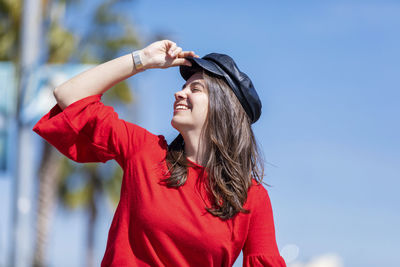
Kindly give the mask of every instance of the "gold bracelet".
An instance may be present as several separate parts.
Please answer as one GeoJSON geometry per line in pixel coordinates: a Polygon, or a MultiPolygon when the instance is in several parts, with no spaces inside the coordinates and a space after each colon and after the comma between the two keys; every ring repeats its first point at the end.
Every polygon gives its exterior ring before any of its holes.
{"type": "Polygon", "coordinates": [[[132,54],[132,58],[133,60],[134,66],[137,72],[143,71],[144,69],[143,64],[141,60],[140,53],[140,51],[135,51],[130,54],[132,54]]]}

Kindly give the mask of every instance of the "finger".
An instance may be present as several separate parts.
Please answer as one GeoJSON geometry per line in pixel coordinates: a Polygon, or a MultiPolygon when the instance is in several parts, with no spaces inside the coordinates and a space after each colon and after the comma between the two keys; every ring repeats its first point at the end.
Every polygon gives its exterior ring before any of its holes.
{"type": "Polygon", "coordinates": [[[192,66],[192,63],[188,60],[184,58],[177,58],[172,62],[171,66],[177,66],[181,65],[192,66]]]}
{"type": "Polygon", "coordinates": [[[172,57],[173,57],[173,53],[177,47],[176,43],[172,43],[174,42],[170,43],[171,46],[169,47],[168,54],[172,57]]]}
{"type": "Polygon", "coordinates": [[[187,57],[191,56],[189,57],[194,57],[196,56],[194,52],[192,51],[181,51],[183,52],[179,53],[178,57],[183,58],[183,57],[187,57]]]}
{"type": "Polygon", "coordinates": [[[196,58],[200,58],[199,57],[194,51],[191,51],[191,56],[196,58]]]}
{"type": "Polygon", "coordinates": [[[172,41],[168,40],[164,40],[164,42],[168,50],[173,46],[176,46],[176,43],[172,41]]]}
{"type": "Polygon", "coordinates": [[[182,53],[182,48],[181,48],[178,46],[175,47],[175,48],[171,50],[170,56],[173,58],[175,58],[181,51],[182,53]]]}
{"type": "Polygon", "coordinates": [[[176,57],[178,55],[182,52],[182,48],[180,47],[178,47],[173,51],[172,56],[172,57],[176,57]]]}

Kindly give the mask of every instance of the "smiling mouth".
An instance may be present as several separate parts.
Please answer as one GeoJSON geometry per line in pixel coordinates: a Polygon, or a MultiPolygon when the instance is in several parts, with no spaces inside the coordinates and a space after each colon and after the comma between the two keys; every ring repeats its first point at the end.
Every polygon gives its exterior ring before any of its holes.
{"type": "Polygon", "coordinates": [[[188,110],[189,109],[188,106],[179,104],[180,105],[176,105],[175,109],[176,111],[181,110],[188,110]]]}

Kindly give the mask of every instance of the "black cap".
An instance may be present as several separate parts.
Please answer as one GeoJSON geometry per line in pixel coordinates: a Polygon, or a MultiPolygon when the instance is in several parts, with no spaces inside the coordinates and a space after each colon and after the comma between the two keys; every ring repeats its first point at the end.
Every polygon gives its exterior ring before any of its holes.
{"type": "Polygon", "coordinates": [[[252,123],[256,122],[260,117],[262,105],[258,95],[249,77],[245,73],[241,72],[232,58],[225,54],[211,53],[201,58],[191,57],[186,58],[192,63],[191,67],[183,65],[180,66],[180,72],[183,78],[187,80],[197,71],[199,67],[207,71],[224,78],[233,91],[249,117],[252,123]]]}

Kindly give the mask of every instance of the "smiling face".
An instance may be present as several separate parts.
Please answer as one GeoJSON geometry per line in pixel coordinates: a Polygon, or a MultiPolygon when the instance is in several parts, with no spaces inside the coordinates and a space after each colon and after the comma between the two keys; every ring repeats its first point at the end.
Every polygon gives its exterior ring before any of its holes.
{"type": "Polygon", "coordinates": [[[171,121],[171,125],[181,133],[189,131],[195,131],[200,133],[202,128],[205,123],[207,116],[209,99],[208,92],[202,73],[198,72],[190,77],[183,86],[181,90],[175,93],[174,111],[172,120],[171,121]]]}

